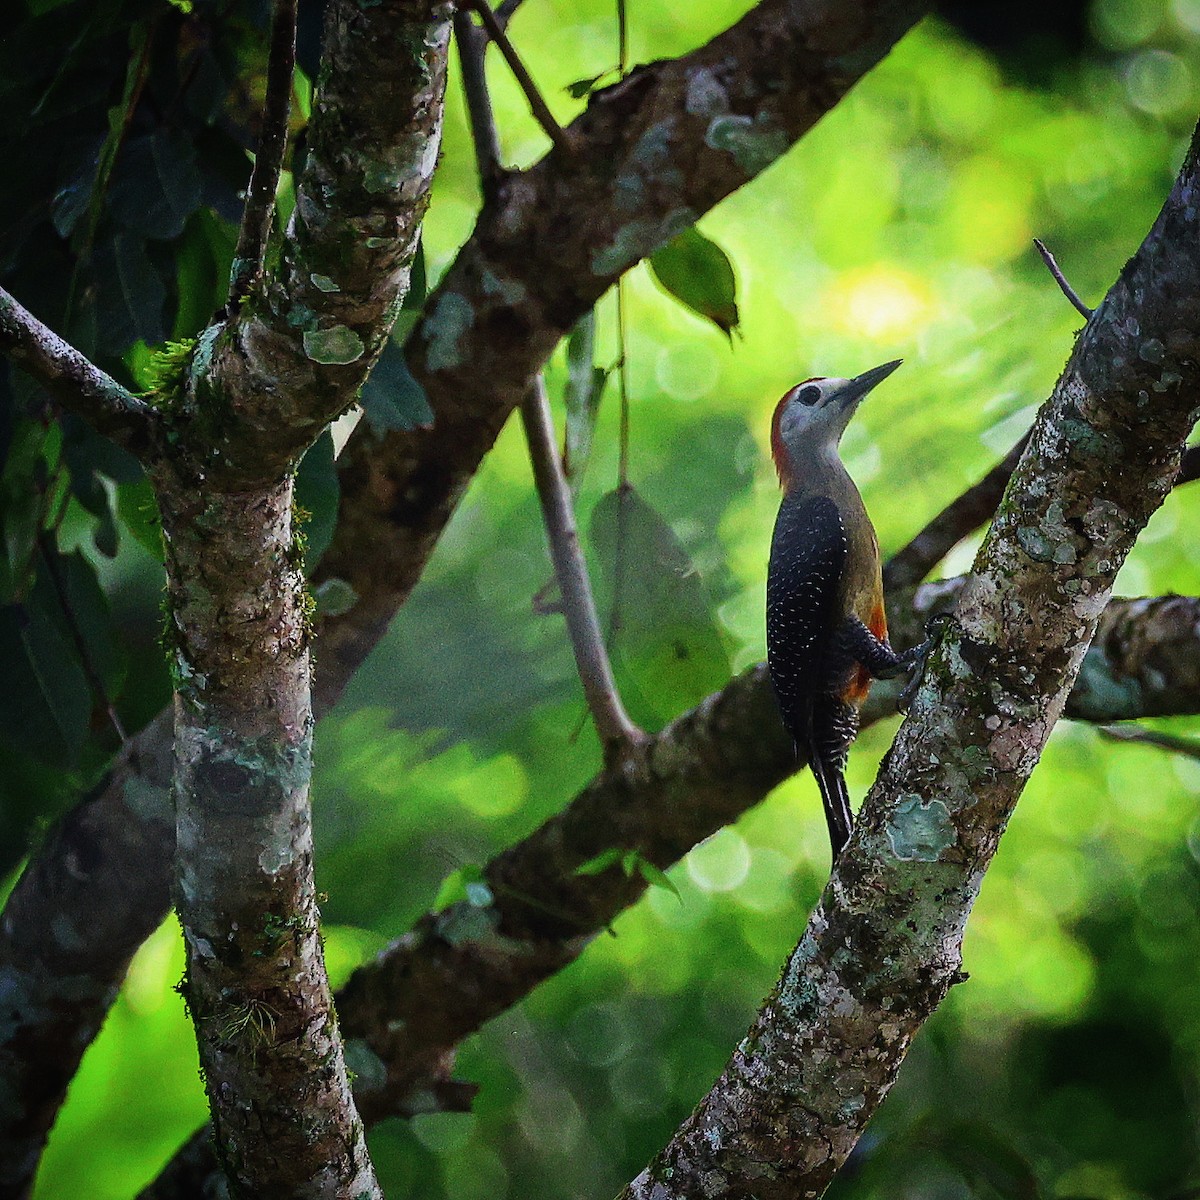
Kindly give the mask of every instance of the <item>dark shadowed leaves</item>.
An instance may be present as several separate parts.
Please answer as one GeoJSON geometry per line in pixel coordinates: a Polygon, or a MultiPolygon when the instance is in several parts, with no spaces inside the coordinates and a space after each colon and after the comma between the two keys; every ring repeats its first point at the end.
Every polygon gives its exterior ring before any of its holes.
{"type": "Polygon", "coordinates": [[[84,673],[69,642],[49,615],[38,607],[10,604],[0,607],[0,660],[6,664],[6,684],[0,691],[0,726],[11,733],[19,731],[19,744],[24,752],[49,765],[73,765],[86,737],[92,701],[84,673]]]}
{"type": "Polygon", "coordinates": [[[632,486],[602,496],[591,517],[591,540],[600,565],[598,588],[602,610],[610,614],[616,597],[615,636],[610,650],[622,695],[634,719],[645,726],[658,727],[727,681],[731,670],[726,649],[710,608],[706,590],[689,556],[668,523],[632,486]]]}
{"type": "Polygon", "coordinates": [[[740,321],[736,301],[736,279],[731,261],[721,247],[692,227],[683,231],[653,254],[648,261],[652,275],[664,290],[693,312],[710,321],[729,337],[740,321]]]}
{"type": "Polygon", "coordinates": [[[434,415],[428,403],[424,390],[408,369],[403,350],[390,338],[361,392],[360,400],[367,419],[373,431],[380,434],[393,430],[408,430],[428,426],[433,423],[434,415]]]}
{"type": "Polygon", "coordinates": [[[305,455],[297,472],[294,495],[296,505],[310,515],[302,528],[306,543],[305,560],[306,573],[310,574],[331,541],[336,524],[340,492],[335,462],[332,433],[327,429],[305,455]]]}
{"type": "Polygon", "coordinates": [[[166,338],[163,312],[166,293],[164,286],[147,253],[144,243],[135,235],[123,234],[101,243],[96,248],[94,263],[95,308],[100,345],[105,352],[120,356],[133,342],[140,339],[150,345],[160,345],[166,338]]]}
{"type": "Polygon", "coordinates": [[[128,140],[118,153],[109,190],[109,207],[116,221],[146,238],[179,238],[188,219],[200,206],[200,174],[196,164],[196,151],[190,139],[171,130],[158,130],[145,136],[128,140]]]}

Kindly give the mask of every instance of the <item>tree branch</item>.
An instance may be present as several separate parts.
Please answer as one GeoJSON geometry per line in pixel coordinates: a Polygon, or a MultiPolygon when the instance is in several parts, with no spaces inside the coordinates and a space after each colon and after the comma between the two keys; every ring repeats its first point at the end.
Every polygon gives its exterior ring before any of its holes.
{"type": "Polygon", "coordinates": [[[543,378],[538,373],[520,410],[546,527],[551,556],[563,601],[563,610],[579,674],[592,718],[607,754],[621,756],[645,737],[625,711],[613,676],[576,527],[571,492],[563,474],[543,378]]]}
{"type": "MultiPolygon", "coordinates": [[[[343,505],[326,575],[351,579],[361,598],[347,619],[325,623],[316,710],[330,706],[408,594],[472,472],[553,346],[628,264],[757,173],[818,120],[925,10],[926,4],[852,0],[834,14],[800,15],[784,0],[768,0],[725,34],[685,59],[644,68],[622,84],[595,96],[575,132],[589,140],[590,154],[556,159],[509,180],[432,298],[410,347],[421,350],[418,374],[438,412],[434,429],[391,436],[375,447],[356,437],[342,473],[343,505]],[[659,127],[670,136],[662,165],[640,161],[636,148],[646,131],[659,127]],[[637,184],[641,200],[622,217],[611,203],[637,184]],[[688,106],[689,90],[704,101],[688,106]]],[[[0,1058],[16,1072],[37,1070],[38,1056],[26,1057],[39,1029],[59,1041],[39,1115],[12,1135],[18,1152],[5,1159],[32,1173],[47,1127],[78,1059],[124,972],[129,947],[149,934],[163,918],[172,835],[146,817],[166,800],[135,764],[149,761],[167,735],[154,728],[139,734],[93,803],[70,815],[17,885],[5,914],[21,913],[22,937],[0,942],[0,964],[33,981],[12,1038],[0,1043],[0,1058]],[[89,987],[68,1003],[62,976],[42,978],[36,946],[53,944],[55,920],[88,928],[89,947],[75,957],[89,987]],[[101,845],[107,854],[93,875],[77,878],[71,846],[101,845]],[[58,1005],[53,1022],[39,1005],[44,995],[58,1005]],[[139,886],[119,891],[126,876],[139,886]]],[[[268,312],[260,323],[248,314],[206,345],[234,363],[224,374],[233,395],[252,397],[265,378],[250,361],[276,350],[292,365],[273,381],[284,395],[315,386],[338,403],[354,390],[356,367],[287,358],[296,332],[286,325],[288,289],[297,281],[297,320],[307,304],[319,331],[378,312],[375,293],[360,301],[362,282],[382,278],[381,307],[405,286],[416,225],[397,224],[381,205],[400,202],[394,194],[363,193],[362,180],[383,180],[392,160],[400,193],[419,207],[432,159],[413,170],[402,153],[413,100],[387,70],[360,70],[361,54],[408,43],[404,26],[398,34],[331,50],[331,80],[314,113],[314,145],[297,210],[281,275],[267,291],[268,312]],[[338,162],[340,111],[359,117],[349,124],[351,156],[338,162]],[[322,181],[341,181],[344,168],[350,177],[328,212],[322,181]],[[376,127],[387,131],[379,142],[364,146],[362,134],[376,127]],[[380,113],[360,111],[367,95],[378,95],[380,113]],[[340,87],[350,93],[348,110],[339,104],[340,87]]],[[[242,406],[265,460],[279,456],[277,409],[242,406]]],[[[437,36],[421,30],[408,39],[426,45],[432,65],[421,103],[438,94],[437,36]]],[[[357,32],[366,18],[349,9],[340,28],[357,32]]],[[[423,129],[436,104],[423,110],[413,128],[423,129]]],[[[334,2],[329,18],[336,23],[343,8],[334,2]]]]}
{"type": "Polygon", "coordinates": [[[78,415],[97,430],[136,454],[143,454],[149,447],[159,419],[154,407],[128,391],[102,371],[35,317],[6,291],[0,287],[0,353],[31,376],[65,409],[78,415]]]}
{"type": "Polygon", "coordinates": [[[867,797],[854,834],[777,986],[721,1077],[662,1153],[623,1194],[631,1200],[693,1196],[756,1196],[766,1200],[822,1193],[886,1095],[916,1032],[961,976],[961,938],[983,874],[1065,702],[1115,578],[1136,536],[1174,483],[1200,388],[1200,214],[1196,209],[1198,132],[1174,189],[1150,234],[1084,330],[1050,401],[1038,416],[1025,454],[960,599],[953,629],[933,655],[913,708],[867,797]]]}
{"type": "Polygon", "coordinates": [[[265,101],[262,118],[263,126],[249,185],[233,262],[226,312],[233,313],[256,284],[262,271],[275,211],[275,199],[287,147],[291,96],[295,59],[296,23],[296,0],[275,0],[272,16],[265,101]]]}
{"type": "Polygon", "coordinates": [[[533,115],[556,149],[565,154],[571,154],[574,148],[570,138],[554,117],[536,85],[506,34],[505,30],[486,0],[462,0],[466,5],[478,14],[491,40],[496,44],[522,91],[533,115]]]}
{"type": "MultiPolygon", "coordinates": [[[[537,372],[521,405],[521,414],[555,574],[562,595],[564,615],[587,704],[606,752],[612,755],[640,740],[643,735],[624,710],[614,679],[599,622],[587,568],[578,540],[571,490],[565,480],[543,376],[537,372]]],[[[463,12],[454,19],[478,169],[484,187],[501,177],[498,137],[484,70],[484,53],[486,44],[463,12]]]]}
{"type": "Polygon", "coordinates": [[[506,178],[495,202],[485,206],[474,233],[432,295],[406,346],[409,364],[436,414],[432,428],[394,433],[377,442],[354,436],[339,460],[342,499],[336,540],[321,562],[320,577],[345,579],[361,599],[350,612],[321,627],[322,658],[327,667],[316,680],[322,699],[329,703],[378,640],[416,581],[465,487],[508,416],[521,403],[533,375],[560,341],[619,275],[775,160],[838,101],[929,8],[922,0],[855,0],[820,10],[782,0],[764,0],[736,24],[688,56],[636,68],[627,79],[592,96],[587,111],[569,127],[579,154],[552,154],[529,170],[506,178]]]}
{"type": "Polygon", "coordinates": [[[1034,244],[1044,263],[1066,298],[1085,319],[1090,319],[1093,313],[1092,309],[1085,304],[1065,277],[1054,256],[1040,239],[1034,238],[1034,244]]]}
{"type": "Polygon", "coordinates": [[[446,63],[452,5],[449,0],[404,0],[362,9],[352,0],[329,0],[322,73],[309,128],[305,167],[297,181],[297,203],[283,242],[279,264],[251,302],[201,335],[194,371],[191,419],[183,427],[179,453],[191,456],[213,487],[251,490],[290,469],[331,420],[351,406],[389,336],[400,301],[406,293],[440,145],[446,63]],[[216,436],[227,449],[219,461],[201,457],[216,436]],[[208,404],[214,396],[228,403],[208,404]]]}

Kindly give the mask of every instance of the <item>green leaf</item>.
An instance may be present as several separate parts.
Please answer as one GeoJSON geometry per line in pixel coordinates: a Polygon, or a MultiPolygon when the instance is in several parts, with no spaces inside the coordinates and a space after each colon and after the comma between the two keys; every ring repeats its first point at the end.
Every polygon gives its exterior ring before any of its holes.
{"type": "Polygon", "coordinates": [[[176,256],[176,286],[178,301],[172,335],[173,340],[195,337],[209,322],[224,302],[236,245],[237,229],[231,222],[224,221],[209,209],[201,208],[188,222],[176,256]]]}
{"type": "Polygon", "coordinates": [[[626,851],[618,847],[610,847],[576,867],[573,874],[579,876],[591,876],[600,874],[621,862],[626,851]]]}
{"type": "Polygon", "coordinates": [[[117,512],[124,526],[137,542],[159,561],[163,560],[163,549],[160,517],[152,487],[146,478],[137,481],[118,485],[117,494],[117,512]]]}
{"type": "Polygon", "coordinates": [[[566,349],[568,377],[564,393],[566,413],[563,466],[573,494],[577,496],[590,457],[598,413],[608,372],[594,365],[595,314],[593,309],[582,318],[568,337],[566,349]]]}
{"type": "Polygon", "coordinates": [[[303,530],[306,543],[305,560],[305,572],[310,575],[331,542],[336,525],[340,498],[340,487],[336,467],[332,435],[328,428],[306,453],[297,472],[294,493],[295,503],[311,515],[303,530]]]}
{"type": "Polygon", "coordinates": [[[393,339],[389,339],[360,394],[360,401],[372,430],[379,434],[392,430],[402,431],[430,427],[435,419],[424,390],[410,372],[402,349],[393,339]]]}
{"type": "Polygon", "coordinates": [[[323,616],[334,617],[342,615],[351,610],[360,598],[357,592],[348,581],[335,577],[326,579],[313,590],[317,605],[317,611],[323,616]]]}
{"type": "Polygon", "coordinates": [[[582,99],[592,94],[597,88],[600,81],[615,73],[618,68],[610,68],[593,76],[577,80],[565,86],[564,91],[573,99],[582,99]]]}
{"type": "Polygon", "coordinates": [[[664,290],[693,312],[710,321],[729,337],[740,321],[736,300],[736,279],[731,261],[721,247],[692,227],[683,231],[649,257],[648,261],[653,277],[664,290]]]}
{"type": "Polygon", "coordinates": [[[637,871],[650,886],[658,887],[671,892],[682,904],[682,897],[677,887],[664,871],[640,856],[637,863],[637,871]]]}
{"type": "Polygon", "coordinates": [[[118,695],[125,681],[126,661],[107,598],[101,586],[94,566],[78,549],[66,555],[55,554],[55,568],[65,590],[68,612],[64,612],[62,605],[45,572],[41,573],[32,600],[53,617],[61,635],[77,654],[73,635],[77,634],[87,648],[89,662],[98,676],[107,697],[111,699],[118,695]]]}
{"type": "Polygon", "coordinates": [[[439,912],[457,903],[466,902],[477,908],[486,908],[492,903],[494,898],[490,889],[485,880],[482,868],[477,864],[466,864],[453,872],[444,879],[434,900],[432,908],[433,912],[439,912]]]}
{"type": "Polygon", "coordinates": [[[622,493],[608,492],[594,508],[589,532],[600,567],[595,577],[601,611],[612,612],[615,595],[618,620],[611,650],[618,685],[635,721],[657,728],[729,680],[729,658],[703,584],[687,552],[667,522],[630,486],[622,493]]]}
{"type": "Polygon", "coordinates": [[[0,729],[20,730],[21,748],[37,760],[48,765],[74,765],[85,740],[93,702],[87,683],[73,650],[50,617],[39,609],[7,604],[0,607],[0,660],[6,664],[5,686],[0,689],[0,729]]]}
{"type": "Polygon", "coordinates": [[[192,215],[201,206],[201,177],[196,164],[196,153],[192,139],[179,132],[161,128],[153,133],[129,139],[118,151],[109,189],[109,206],[115,221],[144,238],[171,239],[179,236],[192,215]]]}
{"type": "Polygon", "coordinates": [[[148,256],[143,241],[134,234],[120,234],[100,244],[95,253],[95,308],[100,346],[107,354],[120,355],[138,339],[154,347],[165,340],[163,312],[166,295],[165,287],[148,256]]]}

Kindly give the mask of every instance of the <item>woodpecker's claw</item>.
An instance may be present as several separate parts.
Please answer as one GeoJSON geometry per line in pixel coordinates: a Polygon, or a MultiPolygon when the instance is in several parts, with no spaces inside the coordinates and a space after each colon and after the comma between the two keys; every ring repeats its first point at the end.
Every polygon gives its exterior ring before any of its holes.
{"type": "Polygon", "coordinates": [[[948,613],[937,613],[926,622],[925,628],[927,636],[919,645],[906,652],[902,657],[912,668],[912,674],[900,693],[897,702],[897,707],[900,712],[907,713],[923,679],[928,658],[935,645],[940,641],[946,630],[953,621],[952,615],[948,613]]]}

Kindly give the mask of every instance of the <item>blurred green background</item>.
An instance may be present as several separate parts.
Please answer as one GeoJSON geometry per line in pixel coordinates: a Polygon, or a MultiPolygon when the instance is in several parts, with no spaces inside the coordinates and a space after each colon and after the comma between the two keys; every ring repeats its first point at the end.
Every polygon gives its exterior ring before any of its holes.
{"type": "MultiPolygon", "coordinates": [[[[1052,386],[1081,323],[1031,249],[1043,237],[1084,299],[1095,304],[1151,224],[1175,174],[1200,106],[1200,1],[1100,0],[1085,5],[972,6],[919,26],[800,146],[699,223],[734,261],[742,326],[732,342],[663,293],[642,266],[627,278],[633,484],[669,525],[699,574],[705,603],[690,634],[705,647],[683,676],[655,671],[655,628],[632,627],[616,661],[636,718],[655,728],[763,654],[763,575],[778,491],[766,450],[770,410],[786,387],[811,374],[852,374],[897,356],[906,366],[863,407],[843,446],[888,552],[1009,449],[1052,386]]],[[[1102,741],[1091,728],[1065,723],[1056,731],[987,877],[966,938],[967,985],[956,988],[916,1042],[898,1084],[832,1193],[840,1198],[1093,1197],[1115,1200],[1195,1194],[1200,1108],[1200,761],[1102,741]]],[[[609,1196],[640,1170],[709,1086],[772,984],[825,880],[827,846],[815,788],[807,775],[789,782],[670,871],[681,897],[654,888],[574,965],[464,1046],[458,1073],[481,1083],[475,1112],[384,1124],[371,1141],[389,1197],[609,1196]]],[[[469,492],[412,599],[337,709],[318,726],[315,801],[327,952],[336,984],[430,906],[444,877],[509,845],[566,802],[599,766],[561,622],[530,605],[550,573],[520,431],[510,424],[469,492]]],[[[125,1197],[150,1178],[205,1113],[191,1034],[174,987],[183,962],[172,921],[141,949],[110,1019],[82,1066],[47,1152],[36,1199],[125,1197]]],[[[73,499],[58,544],[79,547],[100,578],[126,655],[119,707],[134,727],[164,702],[166,681],[156,666],[157,562],[121,521],[115,558],[96,551],[97,515],[73,499]]],[[[616,27],[609,0],[527,0],[510,33],[561,121],[582,109],[565,88],[616,63],[616,27]]],[[[1121,575],[1118,592],[1129,595],[1200,591],[1200,494],[1192,487],[1167,498],[1121,575]]],[[[470,232],[479,200],[454,61],[443,158],[424,235],[431,280],[470,232]]],[[[719,0],[669,7],[630,0],[631,61],[685,54],[751,7],[719,0]]],[[[13,755],[0,777],[0,798],[33,838],[106,754],[102,732],[65,775],[13,755]]],[[[490,65],[506,161],[526,166],[548,147],[499,61],[490,65]]],[[[610,386],[580,501],[581,526],[617,478],[617,404],[610,386]]],[[[152,261],[193,252],[198,222],[213,245],[229,230],[220,202],[193,212],[184,234],[154,241],[152,261]]],[[[861,798],[895,725],[869,729],[851,755],[850,790],[861,798]]],[[[616,360],[615,307],[611,295],[597,309],[597,362],[616,360]]],[[[165,290],[164,334],[185,332],[189,289],[165,290]]],[[[139,484],[116,470],[101,480],[129,520],[139,484]]],[[[129,339],[108,349],[134,371],[144,352],[129,339]]],[[[560,351],[547,374],[557,404],[567,375],[560,351]]],[[[28,13],[62,17],[78,6],[26,1],[28,13]]],[[[944,571],[967,568],[974,546],[959,547],[944,571]]],[[[12,291],[32,269],[16,255],[12,291]]],[[[1158,723],[1200,733],[1200,721],[1158,723]]]]}

